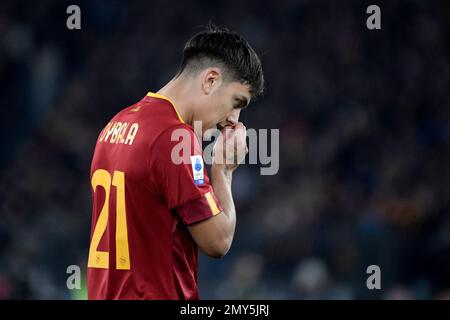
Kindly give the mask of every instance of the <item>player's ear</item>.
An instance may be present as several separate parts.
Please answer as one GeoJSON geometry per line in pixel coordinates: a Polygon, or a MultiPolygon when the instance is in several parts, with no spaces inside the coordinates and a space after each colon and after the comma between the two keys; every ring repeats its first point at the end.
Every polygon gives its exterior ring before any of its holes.
{"type": "Polygon", "coordinates": [[[220,69],[215,67],[211,67],[204,70],[202,78],[202,89],[205,94],[208,95],[212,93],[219,88],[223,80],[222,73],[220,69]]]}

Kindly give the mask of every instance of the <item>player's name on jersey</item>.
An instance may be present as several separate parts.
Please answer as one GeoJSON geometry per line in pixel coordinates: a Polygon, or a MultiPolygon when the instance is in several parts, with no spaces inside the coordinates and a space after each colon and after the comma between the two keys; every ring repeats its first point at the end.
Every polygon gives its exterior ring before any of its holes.
{"type": "Polygon", "coordinates": [[[114,144],[119,144],[132,145],[137,133],[139,128],[139,123],[134,123],[110,121],[105,127],[102,131],[99,137],[98,141],[107,143],[108,142],[114,144]]]}

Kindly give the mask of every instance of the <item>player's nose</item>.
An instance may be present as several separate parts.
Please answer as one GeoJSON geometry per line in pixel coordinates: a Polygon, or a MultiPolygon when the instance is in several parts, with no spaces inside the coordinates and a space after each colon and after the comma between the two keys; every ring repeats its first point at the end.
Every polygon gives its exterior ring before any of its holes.
{"type": "Polygon", "coordinates": [[[227,120],[228,121],[234,125],[236,125],[239,121],[240,111],[242,110],[238,109],[233,109],[233,110],[228,117],[227,120]]]}

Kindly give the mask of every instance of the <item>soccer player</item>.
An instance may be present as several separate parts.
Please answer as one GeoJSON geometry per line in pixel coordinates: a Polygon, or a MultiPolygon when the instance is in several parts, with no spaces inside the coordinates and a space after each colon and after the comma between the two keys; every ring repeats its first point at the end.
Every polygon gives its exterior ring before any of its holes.
{"type": "Polygon", "coordinates": [[[199,299],[197,276],[197,248],[210,257],[221,258],[227,253],[231,245],[235,230],[236,214],[231,190],[232,174],[247,152],[245,127],[239,120],[240,112],[255,97],[262,93],[264,85],[263,71],[258,56],[245,39],[236,33],[223,28],[209,27],[204,31],[196,34],[185,44],[181,67],[173,79],[156,93],[148,93],[141,101],[117,113],[99,134],[91,166],[92,216],[91,242],[89,252],[87,282],[89,299],[199,299]],[[222,131],[215,145],[210,181],[204,166],[201,143],[193,129],[193,121],[201,121],[203,133],[212,127],[222,131]],[[178,152],[180,132],[188,137],[189,148],[183,148],[178,152]]]}

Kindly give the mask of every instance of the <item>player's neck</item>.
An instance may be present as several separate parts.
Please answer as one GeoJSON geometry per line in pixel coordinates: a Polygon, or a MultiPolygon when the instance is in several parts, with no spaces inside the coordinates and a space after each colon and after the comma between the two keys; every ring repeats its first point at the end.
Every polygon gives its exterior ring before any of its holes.
{"type": "Polygon", "coordinates": [[[191,91],[188,87],[185,82],[181,81],[178,77],[169,82],[157,92],[157,93],[167,97],[171,100],[174,106],[181,117],[186,124],[193,125],[193,102],[189,100],[190,95],[191,91]]]}

